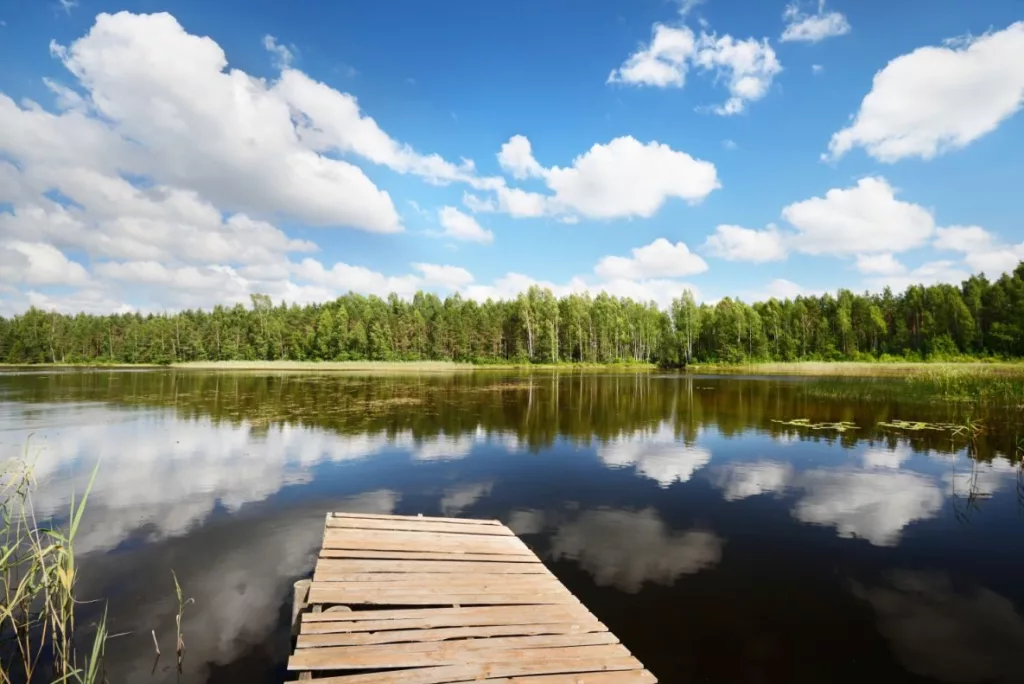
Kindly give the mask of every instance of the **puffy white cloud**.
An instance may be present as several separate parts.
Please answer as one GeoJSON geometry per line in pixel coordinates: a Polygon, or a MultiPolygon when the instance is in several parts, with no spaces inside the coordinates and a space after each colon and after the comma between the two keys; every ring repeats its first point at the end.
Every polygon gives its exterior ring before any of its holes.
{"type": "Polygon", "coordinates": [[[707,238],[703,247],[713,255],[731,261],[741,261],[759,263],[781,260],[787,257],[787,251],[783,236],[774,225],[763,230],[749,229],[735,225],[722,224],[716,227],[715,233],[707,238]]]}
{"type": "Polygon", "coordinates": [[[668,278],[685,276],[705,272],[708,268],[707,263],[699,256],[690,252],[684,242],[678,242],[673,244],[664,238],[659,238],[648,245],[632,249],[632,258],[613,256],[606,256],[595,266],[595,274],[609,280],[621,279],[668,278]]]}
{"type": "Polygon", "coordinates": [[[946,228],[939,228],[933,244],[935,248],[963,253],[965,262],[972,270],[996,277],[1004,273],[1012,272],[1024,258],[1024,242],[1016,245],[1006,245],[980,226],[951,226],[946,228]]]}
{"type": "Polygon", "coordinates": [[[515,135],[503,144],[498,154],[498,160],[502,169],[511,174],[513,178],[521,179],[543,175],[543,169],[533,156],[531,143],[524,135],[515,135]]]}
{"type": "Polygon", "coordinates": [[[652,432],[642,431],[611,440],[598,447],[598,455],[606,465],[616,467],[635,467],[637,472],[658,482],[661,487],[668,487],[677,482],[687,482],[697,470],[703,467],[711,460],[712,454],[708,449],[694,445],[688,445],[675,435],[673,427],[665,422],[652,432]]]}
{"type": "Polygon", "coordinates": [[[865,96],[851,125],[832,135],[828,155],[835,160],[856,147],[862,147],[872,157],[885,163],[909,157],[928,159],[953,149],[961,148],[997,128],[999,124],[1017,112],[1024,102],[1024,22],[1017,22],[1002,30],[948,42],[946,46],[926,46],[896,58],[875,75],[871,91],[865,96]]]}
{"type": "Polygon", "coordinates": [[[694,63],[706,70],[714,71],[716,80],[727,80],[730,97],[726,102],[713,108],[716,113],[722,115],[738,114],[744,110],[748,102],[757,101],[766,95],[775,76],[782,71],[781,64],[767,39],[760,41],[753,38],[738,40],[729,35],[702,34],[694,58],[694,63]]]}
{"type": "Polygon", "coordinates": [[[715,166],[657,142],[641,143],[631,136],[615,138],[607,144],[596,144],[588,151],[574,160],[572,167],[548,169],[546,176],[547,184],[555,193],[552,201],[565,210],[590,218],[650,217],[670,198],[679,198],[691,203],[699,202],[720,186],[715,166]]]}
{"type": "Polygon", "coordinates": [[[997,277],[1005,273],[1011,273],[1024,259],[1024,242],[1014,245],[989,251],[973,252],[966,254],[964,260],[974,271],[983,272],[990,276],[997,277]]]}
{"type": "Polygon", "coordinates": [[[421,285],[421,279],[414,275],[396,276],[388,276],[361,266],[355,266],[339,262],[327,269],[318,261],[308,258],[293,267],[294,273],[303,280],[341,292],[353,291],[365,294],[373,294],[384,297],[393,292],[403,297],[411,297],[421,285]]]}
{"type": "Polygon", "coordinates": [[[792,241],[793,248],[804,253],[842,255],[905,251],[925,244],[936,230],[932,213],[919,205],[896,199],[894,190],[883,177],[867,177],[859,180],[855,187],[829,190],[823,198],[817,197],[788,205],[782,211],[783,217],[799,231],[792,241]]]}
{"type": "Polygon", "coordinates": [[[723,492],[724,497],[728,502],[768,493],[783,493],[794,479],[794,469],[790,464],[771,461],[759,461],[751,463],[733,463],[722,467],[716,474],[714,482],[723,492]]]}
{"type": "Polygon", "coordinates": [[[684,85],[689,60],[695,51],[696,39],[693,31],[686,26],[675,28],[658,23],[653,26],[650,44],[634,53],[618,68],[611,71],[606,82],[661,87],[680,87],[684,85]]]}
{"type": "Polygon", "coordinates": [[[525,191],[521,189],[504,187],[497,190],[497,210],[501,211],[518,218],[533,218],[556,212],[551,198],[540,193],[525,191]]]}
{"type": "Polygon", "coordinates": [[[0,279],[7,283],[24,283],[30,285],[83,285],[90,279],[82,264],[70,260],[59,250],[49,244],[40,242],[25,242],[16,240],[0,244],[0,279]]]}
{"type": "Polygon", "coordinates": [[[825,12],[825,0],[820,0],[817,13],[812,15],[803,11],[797,2],[787,5],[783,14],[783,19],[787,22],[781,38],[782,42],[797,41],[815,43],[830,37],[834,37],[844,35],[850,32],[851,27],[844,14],[835,11],[825,12]]]}
{"type": "Polygon", "coordinates": [[[994,238],[989,232],[978,226],[952,226],[937,229],[933,244],[936,249],[964,252],[981,251],[987,251],[993,246],[994,238]]]}
{"type": "Polygon", "coordinates": [[[878,254],[870,255],[858,254],[856,260],[856,267],[859,272],[866,275],[871,275],[890,276],[902,274],[906,271],[906,267],[890,253],[883,252],[878,254]]]}
{"type": "MultiPolygon", "coordinates": [[[[51,43],[51,51],[76,79],[69,86],[47,79],[60,111],[50,112],[36,103],[0,96],[0,201],[12,206],[0,216],[5,281],[34,285],[81,285],[82,291],[64,294],[4,290],[2,309],[13,312],[32,303],[63,310],[75,303],[88,311],[125,309],[125,299],[144,309],[244,302],[253,291],[297,302],[333,297],[349,289],[369,294],[410,293],[417,287],[461,288],[473,280],[466,270],[451,266],[416,265],[417,273],[391,277],[357,266],[291,260],[294,254],[317,251],[316,243],[292,237],[269,221],[353,227],[380,233],[403,230],[389,195],[376,187],[359,167],[339,157],[352,155],[435,184],[461,182],[479,190],[507,189],[502,178],[479,178],[468,159],[454,165],[437,155],[422,154],[384,132],[351,95],[334,90],[290,66],[295,52],[268,35],[263,43],[276,57],[281,71],[276,79],[258,79],[228,65],[226,54],[213,39],[190,34],[169,14],[138,15],[123,12],[99,15],[89,32],[66,47],[51,43]],[[62,254],[88,255],[93,276],[62,254]]],[[[459,236],[490,241],[491,232],[471,227],[459,236]]],[[[476,222],[463,214],[458,230],[476,222]]]]}
{"type": "Polygon", "coordinates": [[[630,136],[616,138],[605,144],[595,144],[588,151],[574,159],[571,166],[543,168],[533,159],[528,138],[516,135],[502,147],[503,165],[517,173],[541,177],[553,194],[549,195],[503,186],[494,188],[495,197],[486,199],[467,193],[463,197],[463,203],[474,212],[502,211],[516,217],[559,216],[573,223],[580,217],[607,219],[653,216],[669,198],[678,198],[692,204],[699,202],[720,186],[714,165],[655,141],[644,144],[630,136]]]}
{"type": "Polygon", "coordinates": [[[292,239],[271,224],[238,213],[225,218],[217,208],[193,191],[160,185],[137,187],[119,176],[105,174],[82,167],[32,167],[19,178],[28,194],[19,194],[11,214],[0,214],[0,232],[23,239],[42,239],[59,246],[80,249],[94,257],[171,262],[216,262],[232,264],[271,264],[282,260],[288,252],[314,252],[317,246],[309,241],[292,239]],[[66,207],[41,197],[29,200],[23,198],[52,188],[58,190],[73,203],[66,207]]]}
{"type": "Polygon", "coordinates": [[[716,80],[726,81],[731,97],[724,104],[714,108],[715,113],[729,115],[742,112],[748,102],[760,99],[766,94],[774,78],[782,68],[773,49],[767,40],[759,41],[753,38],[739,40],[729,35],[718,36],[713,33],[702,32],[698,37],[688,26],[673,27],[658,23],[653,26],[651,42],[628,57],[624,63],[609,74],[607,82],[641,86],[668,87],[683,87],[689,68],[694,67],[713,73],[716,80]]]}
{"type": "Polygon", "coordinates": [[[349,225],[377,232],[395,232],[402,228],[388,193],[379,190],[356,165],[317,154],[303,143],[292,119],[292,107],[308,117],[301,107],[306,102],[289,102],[265,83],[238,70],[227,70],[227,56],[213,39],[191,35],[169,14],[136,15],[122,11],[115,15],[99,14],[89,33],[66,48],[54,45],[53,50],[88,92],[91,106],[110,123],[111,130],[133,145],[140,159],[132,171],[154,175],[167,184],[196,189],[221,207],[263,213],[285,212],[313,224],[349,225]]]}
{"type": "Polygon", "coordinates": [[[447,265],[438,265],[423,263],[415,263],[411,265],[421,273],[425,283],[436,284],[451,289],[455,289],[468,285],[474,281],[473,275],[464,268],[447,265]]]}
{"type": "Polygon", "coordinates": [[[836,527],[839,536],[862,538],[877,546],[893,546],[897,544],[902,530],[912,522],[933,517],[939,511],[943,501],[943,494],[930,480],[918,475],[904,472],[872,471],[865,472],[820,469],[802,473],[799,484],[807,491],[793,509],[793,516],[804,522],[836,527]]]}
{"type": "Polygon", "coordinates": [[[715,566],[720,561],[725,541],[712,532],[698,529],[683,531],[671,530],[652,508],[636,511],[602,509],[585,511],[575,520],[561,525],[552,540],[550,554],[555,560],[572,559],[593,576],[598,586],[614,586],[629,593],[639,592],[646,581],[670,586],[682,575],[696,573],[715,566]]]}
{"type": "Polygon", "coordinates": [[[493,241],[494,237],[491,231],[483,228],[474,218],[460,211],[456,207],[444,206],[438,212],[438,220],[444,230],[442,236],[454,239],[482,243],[489,243],[493,241]]]}
{"type": "Polygon", "coordinates": [[[230,267],[224,266],[198,266],[168,267],[158,262],[148,261],[135,261],[133,262],[108,262],[97,265],[94,270],[101,277],[137,284],[203,292],[219,292],[226,299],[238,301],[244,299],[248,292],[247,282],[230,267]]]}
{"type": "Polygon", "coordinates": [[[813,74],[821,74],[824,70],[824,66],[820,64],[812,64],[811,68],[813,74]]]}

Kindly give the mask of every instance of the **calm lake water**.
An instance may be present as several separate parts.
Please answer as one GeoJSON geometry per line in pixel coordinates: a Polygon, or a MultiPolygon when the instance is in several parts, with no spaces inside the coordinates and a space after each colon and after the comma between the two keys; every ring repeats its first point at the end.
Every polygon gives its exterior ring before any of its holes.
{"type": "Polygon", "coordinates": [[[958,408],[910,401],[889,381],[614,374],[474,374],[399,376],[230,374],[150,371],[0,372],[0,457],[30,456],[36,460],[38,510],[47,515],[64,516],[73,491],[82,492],[97,461],[99,472],[77,545],[82,569],[81,598],[108,598],[111,632],[126,632],[107,646],[111,682],[178,681],[173,665],[175,599],[171,568],[195,602],[185,612],[186,665],[180,682],[281,682],[287,655],[292,582],[311,573],[327,510],[498,518],[510,525],[566,585],[664,682],[1022,682],[1024,675],[1024,479],[1013,458],[1024,421],[1022,406],[979,414],[988,430],[973,443],[941,431],[901,433],[876,426],[891,419],[950,421],[966,417],[958,408]],[[841,433],[781,425],[796,418],[853,422],[858,428],[841,433]],[[165,655],[154,667],[151,630],[155,630],[165,655]]]}

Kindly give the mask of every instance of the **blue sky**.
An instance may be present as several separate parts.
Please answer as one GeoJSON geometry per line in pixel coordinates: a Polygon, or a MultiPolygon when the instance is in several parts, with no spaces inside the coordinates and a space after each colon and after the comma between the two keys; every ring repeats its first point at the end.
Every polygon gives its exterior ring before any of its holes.
{"type": "Polygon", "coordinates": [[[1024,2],[1017,0],[799,3],[746,1],[442,2],[34,2],[9,0],[0,12],[0,314],[37,306],[67,310],[171,309],[243,301],[254,291],[293,301],[319,301],[349,291],[409,294],[419,288],[474,297],[509,296],[537,281],[565,292],[606,291],[665,303],[687,287],[701,298],[789,296],[847,287],[860,290],[959,280],[976,271],[996,277],[1024,257],[1024,198],[1019,190],[1024,148],[1024,2]]]}

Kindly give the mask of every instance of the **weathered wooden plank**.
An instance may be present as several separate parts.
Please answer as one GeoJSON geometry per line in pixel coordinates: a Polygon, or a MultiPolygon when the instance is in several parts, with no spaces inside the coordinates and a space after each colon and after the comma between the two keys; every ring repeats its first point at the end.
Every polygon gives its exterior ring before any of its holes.
{"type": "Polygon", "coordinates": [[[318,680],[326,684],[428,684],[486,682],[493,684],[654,684],[656,680],[580,602],[546,568],[521,540],[497,521],[331,513],[326,518],[323,544],[308,599],[315,612],[303,616],[296,650],[287,667],[308,677],[312,671],[343,670],[390,670],[371,674],[354,674],[318,680]],[[333,604],[352,606],[354,610],[320,612],[315,609],[333,604]],[[387,609],[359,610],[359,606],[394,606],[387,609]]]}
{"type": "Polygon", "coordinates": [[[310,603],[356,605],[420,605],[429,606],[514,605],[579,603],[569,592],[479,593],[459,593],[454,591],[436,592],[353,592],[337,589],[325,589],[314,584],[310,594],[310,603]]]}
{"type": "Polygon", "coordinates": [[[533,555],[528,547],[516,537],[473,535],[461,535],[442,533],[421,533],[397,531],[371,531],[327,529],[324,536],[323,548],[420,551],[457,551],[467,553],[482,553],[516,555],[533,555]]]}
{"type": "MultiPolygon", "coordinates": [[[[626,672],[581,672],[565,674],[553,674],[534,676],[517,676],[509,678],[505,677],[465,680],[463,681],[482,682],[494,684],[654,684],[658,681],[647,670],[635,670],[626,672]]],[[[453,681],[452,684],[460,684],[453,681]]]]}
{"type": "Polygon", "coordinates": [[[540,560],[533,553],[520,555],[468,553],[459,551],[408,551],[400,550],[386,551],[367,549],[343,549],[323,548],[319,554],[320,558],[337,559],[364,559],[426,560],[488,562],[541,564],[540,560]]]}
{"type": "Polygon", "coordinates": [[[462,523],[446,522],[423,522],[404,520],[383,520],[367,518],[328,518],[325,525],[329,529],[384,530],[399,531],[428,532],[440,532],[444,533],[495,536],[514,536],[513,532],[504,526],[496,525],[469,525],[462,523]]]}
{"type": "Polygon", "coordinates": [[[473,525],[482,525],[503,526],[500,521],[491,519],[460,518],[423,516],[419,515],[414,516],[349,512],[332,512],[329,517],[336,518],[360,518],[382,520],[413,521],[420,522],[443,522],[473,525]]]}
{"type": "Polygon", "coordinates": [[[585,617],[595,619],[580,603],[551,606],[538,606],[527,609],[516,606],[502,606],[414,609],[359,610],[348,612],[305,613],[302,617],[304,623],[345,622],[353,623],[391,621],[413,619],[423,621],[422,627],[462,626],[497,624],[526,624],[549,618],[557,622],[568,622],[585,617]]]}
{"type": "Polygon", "coordinates": [[[550,575],[550,571],[541,563],[501,562],[496,561],[486,562],[430,560],[413,560],[405,561],[390,559],[375,560],[355,559],[322,559],[317,560],[316,572],[327,575],[365,573],[373,573],[379,575],[413,573],[450,573],[479,575],[484,574],[531,574],[550,575]]]}
{"type": "Polygon", "coordinates": [[[314,574],[313,581],[319,583],[342,583],[362,588],[368,585],[380,585],[390,588],[405,586],[414,587],[442,587],[467,585],[482,586],[502,586],[531,587],[562,586],[554,576],[539,574],[522,574],[504,575],[495,573],[479,575],[450,573],[334,573],[317,570],[314,574]]]}
{"type": "Polygon", "coordinates": [[[454,642],[394,644],[365,646],[331,647],[299,649],[289,660],[288,670],[329,670],[413,667],[467,663],[487,663],[495,660],[527,662],[568,657],[592,659],[592,671],[602,659],[631,655],[624,647],[616,643],[608,643],[615,636],[606,632],[574,635],[561,635],[534,637],[512,637],[462,640],[454,642]]]}
{"type": "MultiPolygon", "coordinates": [[[[517,676],[509,678],[505,677],[466,680],[462,681],[482,682],[493,684],[653,684],[657,682],[651,673],[645,670],[636,670],[625,672],[593,672],[561,674],[553,674],[534,676],[517,676]]],[[[462,684],[456,682],[450,684],[462,684]]]]}
{"type": "MultiPolygon", "coordinates": [[[[657,680],[648,670],[633,670],[614,672],[580,672],[524,676],[502,677],[479,677],[475,676],[470,679],[445,679],[446,684],[462,684],[466,682],[481,682],[485,684],[656,684],[657,680]]],[[[351,682],[351,678],[338,677],[340,678],[317,679],[318,682],[351,682]]],[[[406,683],[406,679],[389,681],[406,683]]]]}
{"type": "MultiPolygon", "coordinates": [[[[497,661],[484,664],[465,664],[371,673],[338,676],[317,679],[318,684],[460,684],[464,682],[490,681],[494,678],[520,677],[553,673],[584,673],[570,676],[591,677],[596,669],[624,677],[610,681],[626,684],[657,682],[653,679],[627,679],[634,672],[645,672],[641,663],[631,656],[604,657],[599,663],[587,658],[555,658],[534,662],[517,662],[497,661]]],[[[583,684],[592,684],[589,679],[582,679],[583,684]]],[[[597,679],[594,684],[607,684],[597,679]]]]}
{"type": "Polygon", "coordinates": [[[607,628],[595,619],[587,622],[513,625],[501,625],[428,629],[389,630],[373,632],[343,633],[302,633],[297,637],[297,648],[362,645],[408,642],[417,642],[421,643],[454,639],[506,636],[535,636],[547,634],[574,634],[598,632],[606,632],[607,628]]]}

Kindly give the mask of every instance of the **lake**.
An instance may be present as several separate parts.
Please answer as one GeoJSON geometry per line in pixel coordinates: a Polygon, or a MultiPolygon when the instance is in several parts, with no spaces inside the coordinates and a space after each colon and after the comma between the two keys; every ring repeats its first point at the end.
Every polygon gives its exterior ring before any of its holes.
{"type": "Polygon", "coordinates": [[[175,600],[172,568],[194,604],[186,607],[183,628],[187,650],[180,682],[281,682],[288,653],[292,583],[311,574],[327,510],[497,518],[510,526],[662,682],[1020,682],[1024,665],[1024,476],[1015,464],[1018,434],[1024,435],[1024,406],[981,411],[904,397],[896,380],[697,376],[650,373],[486,372],[417,375],[241,374],[163,370],[39,370],[0,372],[0,456],[34,458],[39,485],[34,498],[38,513],[60,518],[100,463],[76,548],[81,563],[80,599],[107,598],[111,633],[125,633],[107,644],[110,682],[180,681],[173,665],[175,600]],[[969,417],[985,426],[975,438],[945,430],[902,430],[878,425],[895,420],[963,423],[969,417]],[[854,424],[844,432],[783,424],[797,419],[854,424]],[[153,629],[165,654],[154,666],[153,629]]]}

